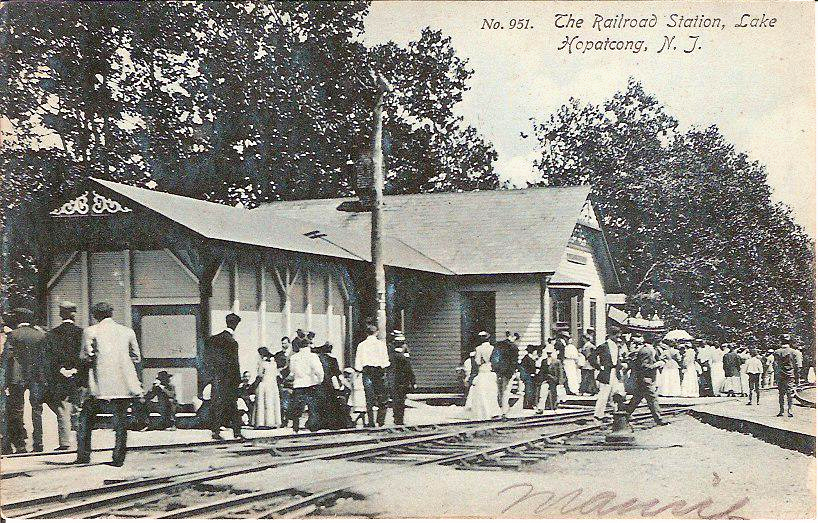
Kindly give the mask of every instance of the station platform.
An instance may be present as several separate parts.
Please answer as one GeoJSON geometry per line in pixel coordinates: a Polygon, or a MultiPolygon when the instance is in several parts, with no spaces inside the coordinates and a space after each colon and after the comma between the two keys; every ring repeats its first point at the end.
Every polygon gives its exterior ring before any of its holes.
{"type": "MultiPolygon", "coordinates": [[[[723,429],[750,434],[758,438],[781,447],[794,450],[811,455],[815,455],[816,424],[816,408],[801,406],[794,400],[793,413],[795,417],[779,417],[778,391],[774,388],[762,391],[760,404],[747,405],[747,398],[732,398],[723,402],[696,405],[692,409],[693,415],[701,421],[723,429]]],[[[814,388],[801,391],[802,396],[814,398],[814,388]]]]}
{"type": "MultiPolygon", "coordinates": [[[[455,404],[439,404],[435,395],[410,395],[406,402],[405,421],[406,426],[464,421],[469,419],[463,407],[455,404]],[[430,398],[432,403],[426,403],[430,398]]],[[[189,428],[180,428],[176,430],[153,430],[139,431],[129,430],[128,435],[128,448],[163,445],[174,446],[212,441],[210,431],[205,429],[189,428]]],[[[112,449],[114,442],[114,432],[109,428],[105,428],[108,418],[101,414],[97,423],[97,429],[93,431],[92,449],[112,449]]],[[[56,416],[46,407],[43,411],[43,440],[46,453],[58,446],[56,416]]],[[[241,430],[244,436],[251,439],[289,435],[293,434],[292,427],[264,429],[245,427],[241,430]]],[[[533,415],[533,411],[523,411],[521,402],[516,402],[507,417],[515,418],[533,415]]],[[[24,414],[24,423],[29,436],[32,432],[29,406],[26,403],[24,414]]],[[[191,422],[185,420],[192,415],[180,414],[177,418],[177,423],[180,427],[191,422]]],[[[555,412],[569,412],[579,407],[566,404],[565,408],[560,408],[555,412]]],[[[387,413],[386,426],[394,426],[391,409],[387,413]]],[[[230,430],[223,428],[222,435],[227,439],[232,438],[230,430]]],[[[299,434],[309,435],[310,431],[303,429],[299,434]]],[[[31,451],[31,441],[29,437],[28,447],[31,451]]],[[[306,420],[305,415],[301,420],[302,425],[306,420]]],[[[445,400],[451,399],[447,396],[445,400]]]]}

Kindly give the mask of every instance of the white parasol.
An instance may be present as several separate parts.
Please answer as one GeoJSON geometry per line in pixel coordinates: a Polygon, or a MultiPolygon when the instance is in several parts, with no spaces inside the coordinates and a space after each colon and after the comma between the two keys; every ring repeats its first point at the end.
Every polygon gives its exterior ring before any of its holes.
{"type": "Polygon", "coordinates": [[[669,341],[691,341],[695,338],[686,331],[681,329],[677,329],[669,332],[665,335],[663,339],[669,341]]]}

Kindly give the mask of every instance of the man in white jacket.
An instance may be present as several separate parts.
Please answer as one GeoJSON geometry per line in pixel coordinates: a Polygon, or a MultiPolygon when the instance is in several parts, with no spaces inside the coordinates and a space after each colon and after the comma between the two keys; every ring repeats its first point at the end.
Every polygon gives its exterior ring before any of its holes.
{"type": "Polygon", "coordinates": [[[318,389],[324,378],[323,366],[317,354],[313,353],[308,346],[298,343],[293,345],[289,363],[290,374],[293,378],[293,391],[289,402],[288,416],[293,422],[294,432],[299,432],[299,420],[305,406],[307,406],[309,413],[305,427],[310,430],[317,430],[319,425],[318,412],[318,406],[316,400],[318,389]]]}
{"type": "Polygon", "coordinates": [[[385,342],[377,337],[378,331],[377,327],[373,325],[367,325],[367,331],[368,337],[357,346],[354,367],[356,371],[362,372],[367,408],[367,427],[374,427],[373,411],[374,407],[378,406],[377,423],[380,427],[385,423],[386,413],[386,405],[388,400],[386,388],[384,381],[385,371],[390,365],[388,350],[385,342]]]}
{"type": "Polygon", "coordinates": [[[97,323],[84,330],[82,349],[80,357],[89,367],[88,388],[89,397],[83,403],[79,420],[77,458],[77,463],[90,463],[91,434],[95,417],[106,402],[111,406],[115,436],[115,442],[112,465],[119,467],[124,463],[127,446],[127,410],[134,397],[140,397],[143,393],[141,385],[135,366],[141,359],[135,333],[132,329],[113,321],[113,308],[109,303],[99,302],[92,307],[91,313],[97,323]]]}

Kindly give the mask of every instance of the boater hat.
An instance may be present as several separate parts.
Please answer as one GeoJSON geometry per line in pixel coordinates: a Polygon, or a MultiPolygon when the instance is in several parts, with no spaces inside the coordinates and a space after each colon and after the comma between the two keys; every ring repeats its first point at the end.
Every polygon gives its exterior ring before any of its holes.
{"type": "Polygon", "coordinates": [[[60,312],[76,312],[77,310],[77,306],[75,303],[68,301],[64,301],[60,302],[59,307],[60,312]]]}

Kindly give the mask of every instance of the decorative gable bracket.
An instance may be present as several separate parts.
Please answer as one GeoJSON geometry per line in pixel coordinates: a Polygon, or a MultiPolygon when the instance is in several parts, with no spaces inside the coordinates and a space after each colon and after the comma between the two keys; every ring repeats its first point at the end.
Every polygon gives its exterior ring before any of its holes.
{"type": "Polygon", "coordinates": [[[132,210],[116,201],[99,194],[94,191],[90,192],[90,204],[89,201],[89,192],[88,191],[72,200],[68,201],[58,208],[51,211],[49,214],[54,217],[96,216],[104,216],[119,213],[125,213],[132,212],[132,210]]]}

